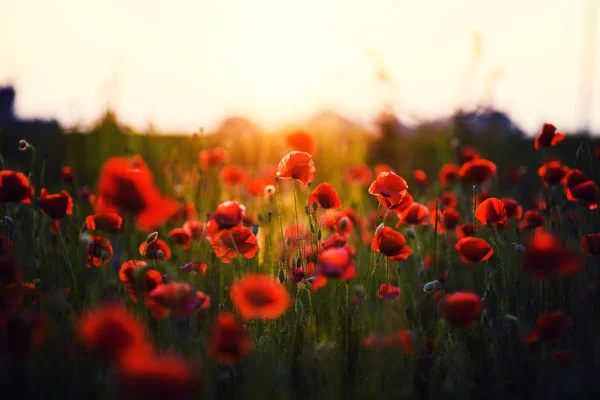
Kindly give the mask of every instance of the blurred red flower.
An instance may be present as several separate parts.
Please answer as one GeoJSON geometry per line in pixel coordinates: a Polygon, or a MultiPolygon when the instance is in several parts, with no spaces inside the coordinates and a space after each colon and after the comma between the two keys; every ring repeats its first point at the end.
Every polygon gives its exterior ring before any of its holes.
{"type": "Polygon", "coordinates": [[[378,295],[380,299],[391,300],[396,299],[400,296],[401,292],[401,289],[388,283],[385,283],[380,286],[378,291],[378,295]]]}
{"type": "Polygon", "coordinates": [[[145,241],[140,244],[139,248],[139,252],[144,258],[151,259],[157,259],[168,260],[171,258],[172,254],[171,250],[167,243],[159,238],[154,241],[150,243],[148,243],[145,241]],[[162,252],[162,255],[158,252],[162,252]]]}
{"type": "Polygon", "coordinates": [[[243,184],[246,180],[246,174],[244,170],[240,167],[236,165],[227,165],[221,169],[220,174],[220,179],[224,182],[226,186],[232,187],[243,184]]]}
{"type": "Polygon", "coordinates": [[[287,134],[285,140],[287,145],[291,147],[294,150],[307,153],[311,155],[315,155],[315,144],[313,139],[311,135],[304,131],[298,131],[287,134]]]}
{"type": "Polygon", "coordinates": [[[460,240],[464,238],[469,237],[475,236],[476,232],[474,223],[465,223],[456,227],[456,231],[457,239],[460,240]]]}
{"type": "Polygon", "coordinates": [[[459,172],[462,179],[475,185],[481,185],[483,184],[495,176],[497,168],[495,164],[488,160],[480,158],[465,162],[461,167],[459,172]]]}
{"type": "Polygon", "coordinates": [[[556,145],[564,140],[566,136],[564,133],[557,131],[557,128],[553,125],[549,123],[544,123],[539,133],[536,137],[534,141],[534,146],[536,150],[543,148],[556,146],[556,145]]]}
{"type": "Polygon", "coordinates": [[[365,164],[358,164],[349,168],[345,175],[345,182],[352,184],[357,184],[363,186],[368,186],[373,179],[373,174],[370,168],[365,164]]]}
{"type": "Polygon", "coordinates": [[[566,331],[569,328],[573,325],[573,320],[562,311],[556,311],[552,312],[547,312],[539,316],[536,322],[534,330],[523,338],[526,344],[534,343],[540,340],[547,341],[554,341],[560,338],[566,331]]]}
{"type": "Polygon", "coordinates": [[[74,170],[69,166],[63,166],[61,170],[61,176],[62,180],[66,183],[72,183],[74,180],[74,170]]]}
{"type": "Polygon", "coordinates": [[[147,307],[152,311],[154,318],[161,319],[172,313],[179,318],[185,318],[192,314],[195,310],[200,309],[208,308],[210,304],[210,297],[203,293],[194,289],[188,284],[177,282],[170,282],[158,286],[148,294],[147,307]]]}
{"type": "Polygon", "coordinates": [[[450,325],[459,327],[465,330],[469,330],[473,328],[476,320],[480,316],[482,309],[481,298],[477,294],[470,292],[457,292],[445,295],[444,295],[440,302],[440,306],[443,317],[450,325]]]}
{"type": "Polygon", "coordinates": [[[278,280],[268,275],[252,274],[248,274],[233,283],[230,290],[231,299],[233,303],[243,319],[247,320],[252,319],[275,319],[282,315],[288,308],[291,302],[290,296],[284,286],[281,285],[278,280]]]}
{"type": "Polygon", "coordinates": [[[118,214],[110,213],[100,213],[87,216],[85,222],[87,230],[101,230],[107,232],[117,232],[121,227],[123,219],[118,214]]]}
{"type": "Polygon", "coordinates": [[[210,217],[206,225],[206,232],[209,237],[216,236],[220,231],[237,227],[242,225],[242,221],[246,213],[246,207],[237,202],[233,201],[227,201],[220,204],[215,211],[210,217]]]}
{"type": "Polygon", "coordinates": [[[53,221],[53,222],[50,228],[53,232],[58,232],[60,228],[59,221],[66,215],[71,215],[72,213],[74,203],[70,195],[64,190],[57,194],[48,194],[47,189],[42,189],[39,197],[38,198],[39,204],[41,211],[50,217],[53,221]]]}
{"type": "Polygon", "coordinates": [[[460,178],[460,168],[457,164],[453,163],[445,163],[441,168],[439,172],[438,178],[442,187],[446,187],[451,185],[460,178]]]}
{"type": "Polygon", "coordinates": [[[531,229],[535,229],[544,226],[545,219],[541,212],[537,210],[529,210],[525,212],[524,217],[519,226],[521,230],[531,229]]]}
{"type": "Polygon", "coordinates": [[[205,275],[206,272],[208,267],[206,263],[201,261],[192,261],[182,265],[180,268],[182,271],[189,272],[194,272],[201,275],[205,275]]]}
{"type": "Polygon", "coordinates": [[[169,232],[168,237],[175,241],[179,245],[185,249],[188,250],[191,248],[192,238],[189,232],[183,228],[174,228],[169,232]]]}
{"type": "Polygon", "coordinates": [[[575,274],[581,270],[582,266],[582,259],[576,254],[570,250],[565,248],[561,243],[554,235],[541,231],[536,231],[534,237],[524,244],[525,252],[523,259],[522,267],[532,275],[534,279],[541,280],[550,277],[555,274],[562,277],[570,276],[575,274]]]}
{"type": "Polygon", "coordinates": [[[25,175],[19,172],[15,172],[10,170],[2,170],[0,173],[0,204],[10,202],[31,204],[33,193],[33,189],[29,180],[25,175]]]}
{"type": "Polygon", "coordinates": [[[508,198],[502,198],[501,200],[504,206],[506,213],[508,219],[512,219],[519,220],[523,217],[523,209],[515,200],[508,198]]]}
{"type": "Polygon", "coordinates": [[[153,269],[148,269],[144,271],[142,276],[140,276],[140,272],[147,267],[147,263],[145,261],[137,260],[131,260],[122,264],[119,273],[119,278],[123,284],[132,301],[137,302],[138,300],[138,294],[144,297],[147,295],[159,285],[163,284],[163,277],[159,272],[153,269]]]}
{"type": "Polygon", "coordinates": [[[210,168],[222,165],[228,163],[230,159],[229,152],[225,149],[221,147],[215,147],[210,149],[204,150],[199,153],[199,161],[201,169],[205,171],[210,168]]]}
{"type": "Polygon", "coordinates": [[[419,203],[413,202],[403,211],[398,214],[399,220],[397,227],[405,224],[416,225],[427,225],[427,218],[430,213],[428,207],[419,203]]]}
{"type": "Polygon", "coordinates": [[[569,169],[567,166],[563,166],[559,161],[549,161],[544,164],[538,169],[538,174],[545,186],[552,186],[560,183],[569,171],[569,169]]]}
{"type": "Polygon", "coordinates": [[[481,262],[489,259],[494,253],[493,247],[486,241],[482,239],[474,237],[466,237],[459,240],[455,246],[463,262],[468,264],[481,262]]]}
{"type": "Polygon", "coordinates": [[[416,184],[422,188],[426,188],[429,184],[429,182],[426,173],[422,170],[418,169],[413,172],[413,176],[415,180],[416,184]]]}
{"type": "Polygon", "coordinates": [[[232,364],[249,355],[252,350],[252,341],[251,337],[243,325],[232,315],[228,313],[220,313],[215,322],[212,329],[210,342],[208,348],[208,355],[220,364],[232,364]]]}
{"type": "Polygon", "coordinates": [[[580,243],[580,247],[583,253],[589,256],[600,258],[600,234],[588,234],[581,237],[580,243]]]}

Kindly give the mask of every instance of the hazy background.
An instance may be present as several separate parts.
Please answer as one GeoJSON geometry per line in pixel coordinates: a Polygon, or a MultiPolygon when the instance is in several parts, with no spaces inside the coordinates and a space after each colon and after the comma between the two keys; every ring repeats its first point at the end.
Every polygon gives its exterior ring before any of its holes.
{"type": "Polygon", "coordinates": [[[93,1],[71,0],[0,0],[0,84],[15,84],[17,91],[16,111],[20,116],[55,117],[64,125],[88,124],[100,116],[107,104],[117,110],[122,121],[143,130],[151,120],[160,131],[190,132],[203,125],[209,129],[229,114],[245,115],[267,128],[303,119],[322,109],[331,109],[356,120],[368,123],[384,107],[390,107],[406,121],[447,115],[460,106],[490,105],[507,112],[527,133],[533,133],[547,119],[566,131],[585,128],[588,116],[592,131],[600,131],[600,63],[592,69],[592,47],[599,54],[600,40],[593,40],[599,12],[596,0],[507,0],[503,1],[459,0],[446,1],[354,0],[196,0],[192,1],[112,0],[93,1]]]}

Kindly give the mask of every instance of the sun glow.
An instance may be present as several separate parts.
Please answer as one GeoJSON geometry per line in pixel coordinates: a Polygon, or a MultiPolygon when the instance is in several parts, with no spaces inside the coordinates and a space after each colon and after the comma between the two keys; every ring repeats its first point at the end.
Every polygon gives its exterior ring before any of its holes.
{"type": "MultiPolygon", "coordinates": [[[[534,131],[546,118],[567,129],[577,128],[582,46],[583,5],[569,0],[496,1],[456,0],[451,2],[386,0],[360,1],[207,0],[162,2],[137,0],[36,2],[27,0],[0,4],[0,37],[11,39],[0,41],[0,83],[14,83],[17,87],[17,111],[22,115],[56,117],[66,125],[95,120],[107,103],[116,108],[122,121],[143,129],[150,120],[161,130],[190,131],[202,126],[211,127],[228,114],[247,115],[268,128],[306,117],[322,109],[332,109],[359,120],[368,121],[387,103],[401,114],[426,118],[444,115],[461,105],[492,104],[508,112],[527,130],[534,131]],[[376,77],[377,68],[384,68],[391,81],[385,86],[376,77]],[[480,56],[474,49],[474,37],[480,38],[480,56]]],[[[593,86],[596,102],[600,101],[600,80],[597,70],[593,86]]],[[[594,111],[592,126],[600,129],[600,112],[594,111]]]]}

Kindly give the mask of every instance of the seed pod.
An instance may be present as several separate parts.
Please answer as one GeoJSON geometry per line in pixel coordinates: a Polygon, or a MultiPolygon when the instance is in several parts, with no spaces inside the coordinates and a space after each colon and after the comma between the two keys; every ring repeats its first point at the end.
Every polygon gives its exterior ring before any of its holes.
{"type": "Polygon", "coordinates": [[[413,240],[416,239],[416,235],[414,230],[410,228],[407,228],[405,231],[406,236],[413,240]]]}
{"type": "Polygon", "coordinates": [[[320,240],[321,240],[322,236],[322,231],[320,230],[318,230],[317,235],[317,239],[320,240]]]}
{"type": "Polygon", "coordinates": [[[28,149],[30,146],[28,142],[26,140],[22,139],[18,142],[18,148],[20,151],[24,151],[28,149]]]}
{"type": "Polygon", "coordinates": [[[278,275],[278,278],[279,282],[283,284],[285,281],[285,270],[284,272],[283,268],[280,268],[278,275]]]}
{"type": "Polygon", "coordinates": [[[316,212],[318,208],[318,203],[317,201],[313,201],[312,204],[313,211],[315,211],[316,212]]]}
{"type": "Polygon", "coordinates": [[[158,250],[156,253],[156,257],[161,260],[164,259],[164,254],[162,250],[158,250]]]}
{"type": "Polygon", "coordinates": [[[257,224],[253,224],[251,228],[251,232],[255,235],[257,235],[259,230],[259,226],[257,224]]]}
{"type": "Polygon", "coordinates": [[[310,226],[310,230],[312,234],[313,233],[314,235],[315,231],[315,227],[311,222],[310,226]]]}

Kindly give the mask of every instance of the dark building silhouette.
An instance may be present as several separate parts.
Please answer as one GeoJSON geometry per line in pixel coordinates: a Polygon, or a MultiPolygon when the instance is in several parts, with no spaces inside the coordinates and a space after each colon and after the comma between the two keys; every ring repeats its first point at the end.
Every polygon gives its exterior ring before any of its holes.
{"type": "Polygon", "coordinates": [[[18,143],[22,138],[35,146],[37,150],[36,175],[39,179],[41,169],[42,159],[46,158],[46,165],[44,177],[44,182],[33,182],[37,185],[52,186],[60,179],[60,170],[64,154],[64,136],[61,128],[56,120],[26,119],[19,118],[16,114],[14,106],[16,97],[15,88],[10,87],[0,87],[0,151],[4,160],[4,169],[16,170],[28,173],[31,165],[31,155],[28,151],[24,152],[18,151],[18,143]]]}

